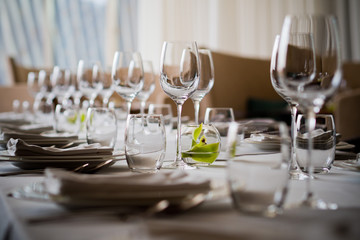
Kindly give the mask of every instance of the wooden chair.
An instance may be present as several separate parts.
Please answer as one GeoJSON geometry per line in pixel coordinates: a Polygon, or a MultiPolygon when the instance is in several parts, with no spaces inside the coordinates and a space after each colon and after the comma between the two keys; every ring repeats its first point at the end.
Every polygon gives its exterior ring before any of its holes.
{"type": "Polygon", "coordinates": [[[28,73],[31,72],[38,72],[39,70],[38,68],[28,67],[22,65],[17,62],[14,57],[8,56],[7,59],[8,70],[10,78],[10,85],[12,85],[22,83],[26,83],[27,81],[28,73]]]}
{"type": "Polygon", "coordinates": [[[3,112],[12,111],[12,104],[15,99],[18,99],[20,102],[27,101],[31,104],[33,103],[33,99],[29,93],[27,89],[27,85],[23,83],[22,84],[18,84],[11,86],[0,86],[0,112],[3,112]]]}
{"type": "MultiPolygon", "coordinates": [[[[265,60],[241,57],[219,52],[212,51],[212,55],[214,64],[215,76],[215,81],[213,89],[210,92],[201,102],[200,107],[200,119],[203,119],[207,107],[232,107],[234,110],[236,119],[244,118],[248,116],[248,103],[250,99],[274,102],[283,101],[279,95],[274,90],[271,84],[269,72],[270,70],[270,60],[265,60]]],[[[191,100],[187,100],[183,107],[183,116],[189,116],[192,120],[194,117],[194,108],[191,100]]],[[[165,101],[168,103],[174,102],[167,98],[165,101]]],[[[175,104],[173,104],[174,108],[176,114],[175,104]]]]}
{"type": "Polygon", "coordinates": [[[343,65],[343,77],[345,85],[345,89],[342,89],[334,98],[334,114],[336,125],[337,130],[342,136],[342,140],[348,141],[351,140],[360,140],[360,110],[359,106],[360,102],[360,63],[352,62],[345,62],[343,65]]]}
{"type": "Polygon", "coordinates": [[[360,100],[360,88],[357,89],[345,91],[337,95],[334,101],[335,103],[334,113],[337,131],[341,134],[343,140],[347,141],[348,140],[360,139],[360,106],[359,108],[360,100]]]}

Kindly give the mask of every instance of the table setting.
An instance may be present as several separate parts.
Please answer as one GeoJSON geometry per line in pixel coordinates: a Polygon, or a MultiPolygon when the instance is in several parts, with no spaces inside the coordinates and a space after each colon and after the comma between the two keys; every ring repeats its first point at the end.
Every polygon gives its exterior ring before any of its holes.
{"type": "MultiPolygon", "coordinates": [[[[309,17],[287,16],[280,34],[275,39],[269,77],[275,91],[288,102],[291,112],[291,125],[272,119],[235,119],[233,108],[208,107],[205,112],[204,123],[199,115],[200,102],[216,83],[210,49],[199,49],[196,42],[165,41],[161,50],[159,78],[161,88],[177,107],[177,123],[173,125],[171,105],[146,103],[155,88],[154,69],[151,62],[142,60],[140,52],[115,51],[111,70],[97,63],[79,60],[76,77],[68,71],[55,66],[46,87],[35,89],[34,113],[31,117],[14,112],[0,114],[1,143],[0,160],[0,215],[4,216],[0,221],[0,239],[242,239],[357,239],[360,235],[359,225],[360,221],[360,153],[350,152],[355,146],[342,141],[331,114],[319,114],[321,108],[340,86],[342,72],[336,20],[332,17],[309,17]],[[195,120],[187,123],[182,122],[182,105],[190,98],[194,104],[195,120]],[[117,93],[124,101],[126,108],[120,119],[108,92],[117,93]],[[140,114],[131,112],[131,104],[137,96],[141,104],[140,114]],[[44,117],[38,103],[51,105],[51,114],[44,117]],[[326,49],[313,46],[325,42],[330,44],[326,49]],[[306,28],[315,23],[316,28],[306,28]]],[[[34,73],[28,77],[34,81],[34,73]]]]}

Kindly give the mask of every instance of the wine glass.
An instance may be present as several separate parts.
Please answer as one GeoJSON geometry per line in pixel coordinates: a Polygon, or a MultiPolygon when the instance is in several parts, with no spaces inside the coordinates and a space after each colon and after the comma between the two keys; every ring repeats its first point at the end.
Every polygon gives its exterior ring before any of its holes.
{"type": "Polygon", "coordinates": [[[55,66],[51,75],[50,80],[51,81],[53,98],[57,98],[57,102],[61,104],[64,98],[64,97],[69,89],[71,80],[71,71],[68,69],[62,69],[58,66],[55,66]]]}
{"type": "Polygon", "coordinates": [[[200,103],[201,101],[212,88],[214,84],[214,69],[212,57],[211,52],[209,49],[200,49],[198,51],[199,53],[199,57],[201,65],[201,72],[198,87],[197,89],[191,97],[192,100],[194,105],[195,113],[195,124],[198,125],[199,123],[199,113],[200,103]]]}
{"type": "Polygon", "coordinates": [[[89,61],[91,62],[85,62],[84,60],[80,60],[78,64],[77,73],[77,77],[78,87],[81,93],[86,96],[89,100],[90,102],[90,106],[93,106],[95,102],[95,99],[101,90],[102,88],[101,80],[102,76],[102,68],[100,63],[95,61],[95,62],[89,61]]]}
{"type": "Polygon", "coordinates": [[[109,103],[109,100],[112,95],[114,92],[111,76],[111,67],[109,71],[108,71],[105,69],[102,75],[100,82],[101,86],[101,91],[98,93],[102,96],[103,102],[103,107],[107,107],[109,103]]]}
{"type": "Polygon", "coordinates": [[[52,114],[53,110],[53,102],[52,85],[50,79],[50,73],[44,70],[40,70],[38,74],[38,84],[40,88],[40,91],[36,98],[39,98],[34,101],[33,109],[35,116],[35,122],[44,122],[50,125],[52,124],[53,118],[52,114]]]}
{"type": "Polygon", "coordinates": [[[164,42],[161,55],[160,64],[160,84],[165,93],[177,104],[177,132],[176,139],[177,143],[176,154],[176,158],[173,164],[167,167],[173,168],[190,169],[195,168],[188,165],[182,160],[181,153],[181,118],[182,106],[187,99],[196,91],[199,81],[200,69],[200,65],[197,45],[196,42],[164,42]]]}
{"type": "Polygon", "coordinates": [[[36,96],[40,93],[41,87],[39,83],[38,74],[40,73],[36,72],[30,72],[28,73],[27,82],[27,88],[29,92],[32,96],[35,100],[36,98],[36,96]]]}
{"type": "Polygon", "coordinates": [[[151,61],[143,61],[144,77],[144,84],[142,89],[137,96],[137,97],[140,101],[141,105],[140,106],[140,113],[143,114],[145,113],[146,102],[147,100],[154,91],[155,89],[155,76],[152,63],[151,61]]]}
{"type": "Polygon", "coordinates": [[[270,67],[270,73],[271,83],[275,91],[288,103],[290,107],[291,117],[291,136],[292,142],[291,149],[292,153],[291,156],[290,175],[291,179],[298,180],[305,180],[308,176],[301,171],[297,163],[295,156],[295,150],[296,128],[297,109],[298,103],[296,97],[290,97],[289,94],[284,87],[280,84],[278,75],[277,74],[277,64],[278,50],[280,38],[280,35],[276,35],[273,48],[270,67]]]}
{"type": "Polygon", "coordinates": [[[307,179],[305,200],[300,205],[316,209],[336,209],[338,205],[328,203],[314,196],[311,185],[312,177],[314,169],[313,164],[313,141],[312,137],[316,122],[315,114],[319,112],[324,103],[336,92],[340,85],[342,76],[341,61],[338,30],[336,19],[332,16],[287,16],[284,21],[280,38],[279,49],[277,64],[277,71],[280,82],[289,94],[290,97],[297,97],[299,106],[306,114],[306,124],[308,135],[307,166],[309,176],[307,179]]]}
{"type": "Polygon", "coordinates": [[[29,93],[30,93],[34,100],[33,106],[35,106],[39,105],[39,101],[41,101],[42,97],[43,97],[41,91],[41,86],[39,82],[39,72],[30,72],[28,73],[27,82],[27,88],[29,93]]]}
{"type": "Polygon", "coordinates": [[[117,51],[114,55],[111,77],[114,90],[116,92],[126,101],[127,111],[127,115],[131,114],[130,113],[131,107],[132,102],[142,89],[144,84],[144,75],[143,64],[141,56],[139,52],[123,52],[117,51]]]}

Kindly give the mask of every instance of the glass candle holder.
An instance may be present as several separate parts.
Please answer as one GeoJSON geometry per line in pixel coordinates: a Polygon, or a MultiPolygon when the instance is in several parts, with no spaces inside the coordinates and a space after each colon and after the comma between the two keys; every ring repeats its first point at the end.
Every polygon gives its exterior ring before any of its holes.
{"type": "Polygon", "coordinates": [[[200,166],[209,165],[213,163],[217,158],[220,152],[221,148],[221,140],[220,135],[217,129],[214,125],[210,124],[201,124],[199,125],[191,125],[185,126],[182,132],[182,140],[181,145],[182,153],[182,157],[185,162],[190,165],[200,166]]]}

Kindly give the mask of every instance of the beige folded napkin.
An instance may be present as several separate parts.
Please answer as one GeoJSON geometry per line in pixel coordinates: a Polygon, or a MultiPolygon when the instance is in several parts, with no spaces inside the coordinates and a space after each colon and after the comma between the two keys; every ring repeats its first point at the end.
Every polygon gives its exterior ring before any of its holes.
{"type": "Polygon", "coordinates": [[[82,155],[80,156],[93,155],[112,155],[113,148],[107,147],[102,147],[100,144],[96,143],[88,145],[84,144],[74,147],[64,149],[52,147],[42,147],[35,145],[31,145],[20,139],[11,139],[7,142],[7,148],[9,153],[14,156],[73,156],[77,156],[82,155]]]}
{"type": "Polygon", "coordinates": [[[5,127],[3,130],[2,128],[3,136],[3,140],[7,141],[11,138],[18,139],[35,141],[38,140],[45,141],[45,140],[50,142],[51,145],[51,141],[68,140],[70,141],[79,139],[77,135],[59,136],[49,136],[43,135],[36,133],[30,133],[25,131],[6,129],[5,127]]]}
{"type": "MultiPolygon", "coordinates": [[[[314,149],[325,150],[333,148],[335,144],[335,140],[336,140],[333,135],[333,131],[331,130],[325,131],[322,129],[317,129],[312,132],[313,148],[314,149]]],[[[309,133],[307,133],[301,134],[299,132],[296,138],[296,144],[298,148],[307,149],[308,147],[308,143],[309,133]]]]}
{"type": "Polygon", "coordinates": [[[178,197],[193,193],[207,193],[210,189],[210,181],[188,173],[183,171],[148,173],[141,173],[124,172],[113,175],[87,175],[75,173],[59,169],[50,169],[45,170],[45,185],[48,193],[55,195],[78,197],[113,199],[147,198],[150,197],[154,198],[175,196],[178,197]]]}

